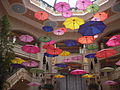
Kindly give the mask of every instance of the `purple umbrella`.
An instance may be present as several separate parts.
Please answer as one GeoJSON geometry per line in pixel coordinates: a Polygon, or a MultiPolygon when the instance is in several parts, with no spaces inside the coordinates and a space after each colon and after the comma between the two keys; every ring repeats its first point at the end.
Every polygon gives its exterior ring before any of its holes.
{"type": "Polygon", "coordinates": [[[63,12],[62,15],[63,17],[67,18],[72,16],[72,12],[70,11],[65,11],[67,12],[63,12]]]}
{"type": "Polygon", "coordinates": [[[94,58],[96,54],[97,53],[90,53],[84,56],[87,58],[94,58]]]}
{"type": "Polygon", "coordinates": [[[80,56],[74,56],[70,58],[73,60],[79,60],[83,59],[83,56],[79,55],[80,56]]]}
{"type": "Polygon", "coordinates": [[[92,21],[100,21],[100,18],[95,17],[90,20],[92,21]]]}
{"type": "Polygon", "coordinates": [[[55,5],[55,9],[59,12],[65,12],[69,10],[70,9],[70,5],[68,3],[64,2],[60,2],[56,4],[55,5]]]}
{"type": "Polygon", "coordinates": [[[17,68],[24,68],[26,67],[20,64],[11,64],[12,67],[17,68]]]}
{"type": "Polygon", "coordinates": [[[55,66],[59,67],[64,68],[68,67],[68,65],[63,63],[58,63],[60,64],[55,64],[55,66]]]}
{"type": "Polygon", "coordinates": [[[55,30],[52,32],[56,35],[63,35],[64,33],[64,31],[62,30],[55,30]]]}
{"type": "Polygon", "coordinates": [[[38,63],[34,61],[26,61],[28,62],[24,62],[21,64],[27,67],[37,67],[38,65],[38,63]]]}
{"type": "Polygon", "coordinates": [[[40,86],[41,84],[37,82],[31,82],[26,85],[30,86],[40,86]]]}
{"type": "Polygon", "coordinates": [[[34,40],[32,36],[28,35],[22,35],[18,38],[22,41],[25,42],[32,42],[34,40]]]}
{"type": "Polygon", "coordinates": [[[117,84],[117,82],[110,80],[103,82],[103,85],[113,85],[117,84]]]}
{"type": "Polygon", "coordinates": [[[120,66],[120,61],[119,61],[115,63],[116,65],[120,66]]]}
{"type": "Polygon", "coordinates": [[[64,59],[63,62],[71,62],[72,60],[68,58],[66,59],[64,59]]]}

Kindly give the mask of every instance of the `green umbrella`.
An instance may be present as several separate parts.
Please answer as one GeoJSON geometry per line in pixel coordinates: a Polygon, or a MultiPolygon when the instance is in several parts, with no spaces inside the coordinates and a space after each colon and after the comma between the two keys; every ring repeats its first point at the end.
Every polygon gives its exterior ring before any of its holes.
{"type": "Polygon", "coordinates": [[[110,67],[105,67],[100,70],[103,72],[110,72],[114,71],[114,68],[110,67]]]}
{"type": "Polygon", "coordinates": [[[40,37],[38,40],[42,42],[48,42],[52,40],[52,38],[51,37],[43,36],[44,37],[40,37]]]}
{"type": "Polygon", "coordinates": [[[59,70],[64,69],[60,67],[55,67],[54,69],[59,70]]]}
{"type": "Polygon", "coordinates": [[[87,7],[87,12],[90,13],[95,13],[99,10],[99,6],[97,4],[93,4],[87,7]]]}
{"type": "Polygon", "coordinates": [[[44,70],[43,70],[39,68],[31,68],[30,71],[31,73],[35,73],[39,74],[40,73],[44,73],[44,70]]]}
{"type": "Polygon", "coordinates": [[[87,46],[88,51],[89,50],[93,50],[98,49],[98,45],[94,44],[91,44],[87,46]]]}

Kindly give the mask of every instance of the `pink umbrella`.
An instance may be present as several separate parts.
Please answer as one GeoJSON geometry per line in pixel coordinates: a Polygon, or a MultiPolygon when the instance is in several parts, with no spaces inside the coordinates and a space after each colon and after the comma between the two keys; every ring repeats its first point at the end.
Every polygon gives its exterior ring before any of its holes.
{"type": "Polygon", "coordinates": [[[70,9],[70,5],[68,3],[64,2],[60,2],[56,4],[55,5],[55,9],[59,12],[65,12],[69,10],[70,9]]]}
{"type": "Polygon", "coordinates": [[[67,12],[63,12],[62,15],[63,17],[67,18],[72,16],[72,12],[70,11],[65,11],[67,12]]]}
{"type": "Polygon", "coordinates": [[[41,84],[37,82],[31,82],[26,85],[30,86],[40,86],[41,84]]]}
{"type": "Polygon", "coordinates": [[[107,41],[106,45],[109,46],[119,46],[120,44],[120,35],[116,35],[112,37],[107,41]]]}
{"type": "Polygon", "coordinates": [[[40,48],[37,47],[33,45],[24,45],[26,46],[22,46],[21,49],[26,52],[28,53],[32,53],[35,54],[40,52],[40,48]]]}
{"type": "Polygon", "coordinates": [[[71,71],[70,74],[76,75],[80,75],[88,73],[84,70],[78,69],[75,70],[71,71]]]}
{"type": "Polygon", "coordinates": [[[48,42],[45,42],[45,44],[54,44],[55,42],[55,40],[52,40],[48,42]]]}
{"type": "Polygon", "coordinates": [[[21,64],[27,67],[37,67],[39,64],[37,62],[33,61],[28,61],[24,62],[21,64]]]}
{"type": "Polygon", "coordinates": [[[113,85],[117,84],[117,82],[110,80],[103,82],[103,85],[113,85]]]}
{"type": "Polygon", "coordinates": [[[93,3],[89,0],[78,0],[76,3],[76,7],[80,10],[86,10],[87,7],[93,3]]]}
{"type": "Polygon", "coordinates": [[[79,60],[83,59],[83,56],[79,56],[81,55],[77,56],[71,57],[72,60],[79,60]]]}
{"type": "Polygon", "coordinates": [[[64,31],[62,30],[55,30],[52,32],[56,35],[63,35],[64,33],[64,31]]]}
{"type": "Polygon", "coordinates": [[[34,40],[32,36],[28,35],[22,35],[18,38],[22,41],[25,42],[32,42],[34,40]]]}
{"type": "Polygon", "coordinates": [[[63,62],[71,62],[72,60],[68,58],[66,59],[64,59],[63,62]]]}
{"type": "Polygon", "coordinates": [[[63,30],[61,31],[67,32],[67,29],[65,28],[59,28],[59,30],[63,30]]]}
{"type": "Polygon", "coordinates": [[[116,65],[120,66],[120,61],[119,61],[115,63],[116,65]]]}

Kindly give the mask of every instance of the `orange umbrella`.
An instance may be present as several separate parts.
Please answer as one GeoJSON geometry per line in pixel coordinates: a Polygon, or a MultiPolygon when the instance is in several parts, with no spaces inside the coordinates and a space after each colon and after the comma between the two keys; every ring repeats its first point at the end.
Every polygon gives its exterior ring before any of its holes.
{"type": "Polygon", "coordinates": [[[95,40],[96,39],[92,36],[84,36],[79,38],[78,37],[78,42],[82,44],[90,44],[94,42],[95,40]]]}
{"type": "Polygon", "coordinates": [[[47,13],[43,11],[39,11],[35,13],[34,16],[36,19],[40,20],[44,20],[48,19],[48,13],[47,13]]]}
{"type": "Polygon", "coordinates": [[[102,21],[103,21],[107,19],[108,18],[108,14],[105,12],[99,12],[95,14],[94,17],[95,18],[99,18],[101,22],[102,21]]]}

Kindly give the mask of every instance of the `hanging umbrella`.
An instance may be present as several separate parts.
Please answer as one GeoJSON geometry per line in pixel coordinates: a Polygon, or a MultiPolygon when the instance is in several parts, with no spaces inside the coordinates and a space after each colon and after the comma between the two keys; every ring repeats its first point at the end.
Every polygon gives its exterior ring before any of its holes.
{"type": "Polygon", "coordinates": [[[20,58],[16,58],[10,61],[14,64],[21,64],[26,61],[20,58]]]}
{"type": "Polygon", "coordinates": [[[108,18],[108,14],[105,12],[99,12],[95,14],[94,17],[95,18],[100,18],[100,21],[103,21],[107,19],[108,18]]]}
{"type": "Polygon", "coordinates": [[[64,68],[68,67],[68,65],[63,63],[58,63],[60,64],[55,64],[55,66],[59,67],[64,68]]]}
{"type": "Polygon", "coordinates": [[[110,72],[114,71],[114,68],[110,67],[105,67],[100,70],[103,72],[110,72]]]}
{"type": "Polygon", "coordinates": [[[62,51],[62,53],[58,55],[63,56],[69,56],[70,54],[70,52],[66,51],[62,51]]]}
{"type": "Polygon", "coordinates": [[[24,68],[26,67],[21,64],[12,64],[10,65],[14,68],[24,68]]]}
{"type": "Polygon", "coordinates": [[[26,85],[30,86],[40,86],[41,84],[37,82],[31,82],[26,85]]]}
{"type": "Polygon", "coordinates": [[[104,49],[96,52],[96,57],[101,58],[105,58],[110,57],[116,54],[117,52],[117,51],[111,48],[112,49],[104,49]]]}
{"type": "Polygon", "coordinates": [[[78,69],[75,70],[71,71],[70,74],[76,75],[80,75],[88,73],[84,70],[78,69]]]}
{"type": "Polygon", "coordinates": [[[88,0],[78,0],[76,3],[76,7],[80,10],[86,10],[87,7],[92,4],[92,1],[88,0]]]}
{"type": "Polygon", "coordinates": [[[98,45],[94,44],[91,44],[87,46],[88,51],[89,50],[93,50],[98,49],[98,45]]]}
{"type": "Polygon", "coordinates": [[[49,20],[47,20],[42,23],[46,26],[52,26],[50,27],[54,28],[58,25],[57,22],[49,20]]]}
{"type": "Polygon", "coordinates": [[[55,30],[52,32],[56,35],[63,35],[64,33],[64,31],[62,30],[55,30]]]}
{"type": "Polygon", "coordinates": [[[67,12],[63,12],[62,15],[63,17],[68,18],[72,16],[72,12],[70,11],[65,11],[67,12]]]}
{"type": "Polygon", "coordinates": [[[64,78],[66,76],[62,75],[55,75],[54,78],[64,78]]]}
{"type": "Polygon", "coordinates": [[[82,34],[84,36],[93,36],[97,34],[102,33],[106,27],[106,25],[101,21],[89,21],[85,23],[86,24],[81,25],[79,29],[78,28],[78,33],[82,34]]]}
{"type": "Polygon", "coordinates": [[[36,19],[44,21],[44,20],[48,19],[48,15],[49,17],[48,13],[47,13],[44,11],[39,11],[35,13],[34,16],[36,19]]]}
{"type": "Polygon", "coordinates": [[[116,35],[112,36],[107,42],[106,45],[109,46],[119,46],[120,44],[120,35],[116,35]]]}
{"type": "Polygon", "coordinates": [[[46,57],[44,53],[43,60],[43,65],[46,64],[46,57]]]}
{"type": "Polygon", "coordinates": [[[93,21],[101,21],[100,18],[94,17],[90,20],[93,21]]]}
{"type": "Polygon", "coordinates": [[[50,44],[55,44],[55,40],[52,40],[48,42],[45,42],[45,44],[52,45],[50,44]]]}
{"type": "Polygon", "coordinates": [[[69,58],[66,59],[64,59],[63,62],[71,62],[73,60],[69,58]]]}
{"type": "Polygon", "coordinates": [[[45,26],[41,28],[46,32],[52,32],[53,31],[53,27],[49,26],[45,26]]]}
{"type": "Polygon", "coordinates": [[[90,13],[95,13],[99,10],[99,6],[96,4],[91,4],[93,5],[89,5],[87,8],[87,12],[90,13]]]}
{"type": "Polygon", "coordinates": [[[24,45],[26,46],[22,46],[21,49],[26,52],[28,53],[32,53],[35,54],[40,52],[40,48],[36,47],[38,46],[30,45],[24,45]]]}
{"type": "Polygon", "coordinates": [[[103,85],[112,85],[119,84],[117,82],[110,80],[103,82],[103,85]]]}
{"type": "Polygon", "coordinates": [[[94,53],[90,53],[84,56],[87,58],[94,58],[96,54],[94,53]]]}
{"type": "Polygon", "coordinates": [[[120,61],[119,61],[115,63],[116,65],[120,66],[120,61]]]}
{"type": "Polygon", "coordinates": [[[64,69],[60,67],[55,67],[54,69],[59,70],[64,69]]]}
{"type": "Polygon", "coordinates": [[[71,18],[67,18],[64,22],[63,24],[64,24],[66,28],[68,28],[72,30],[79,29],[79,26],[83,24],[84,24],[84,19],[82,19],[78,17],[69,17],[71,18]]]}
{"type": "Polygon", "coordinates": [[[69,10],[70,9],[70,5],[68,3],[64,2],[58,2],[60,3],[56,3],[54,7],[55,7],[55,11],[56,10],[59,12],[65,12],[69,10]]]}
{"type": "Polygon", "coordinates": [[[73,60],[82,60],[83,58],[83,56],[79,55],[80,56],[74,56],[70,58],[73,60]]]}
{"type": "Polygon", "coordinates": [[[76,46],[77,45],[77,41],[75,40],[66,40],[64,43],[65,45],[69,47],[74,46],[76,46]]]}
{"type": "Polygon", "coordinates": [[[45,56],[50,57],[55,57],[59,55],[53,55],[46,53],[44,53],[45,56]]]}
{"type": "Polygon", "coordinates": [[[35,39],[31,36],[29,35],[22,35],[18,38],[22,41],[25,42],[31,42],[35,39]]]}
{"type": "Polygon", "coordinates": [[[24,62],[21,64],[27,67],[37,67],[38,65],[38,63],[34,61],[28,61],[24,62]]]}
{"type": "Polygon", "coordinates": [[[89,44],[94,43],[95,40],[93,36],[85,36],[78,38],[78,42],[82,44],[89,44]]]}
{"type": "Polygon", "coordinates": [[[58,54],[62,53],[62,49],[56,48],[52,49],[47,49],[47,51],[45,51],[49,54],[54,55],[60,55],[58,54]]]}
{"type": "Polygon", "coordinates": [[[46,49],[51,49],[55,48],[54,45],[50,44],[47,44],[43,45],[43,48],[46,49]]]}
{"type": "Polygon", "coordinates": [[[65,28],[59,28],[59,30],[63,30],[61,31],[67,32],[67,29],[65,28]]]}
{"type": "Polygon", "coordinates": [[[47,36],[42,36],[44,37],[40,37],[38,40],[42,42],[48,42],[52,40],[52,38],[47,36]]]}
{"type": "Polygon", "coordinates": [[[31,68],[30,71],[32,73],[41,74],[39,73],[44,73],[44,70],[43,70],[39,68],[31,68]]]}
{"type": "Polygon", "coordinates": [[[93,75],[87,74],[86,74],[81,77],[85,78],[93,78],[93,75]]]}

